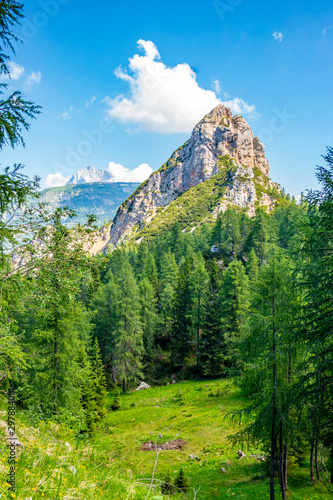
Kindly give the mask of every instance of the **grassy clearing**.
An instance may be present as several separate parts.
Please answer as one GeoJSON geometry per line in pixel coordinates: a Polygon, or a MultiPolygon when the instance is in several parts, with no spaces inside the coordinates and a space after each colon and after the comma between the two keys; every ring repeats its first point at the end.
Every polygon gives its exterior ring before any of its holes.
{"type": "MultiPolygon", "coordinates": [[[[27,499],[145,499],[156,460],[156,451],[140,451],[143,443],[151,441],[161,444],[176,439],[186,440],[187,444],[180,450],[164,450],[159,452],[155,473],[155,486],[151,491],[149,498],[169,498],[161,495],[159,485],[169,472],[173,482],[180,469],[183,469],[190,482],[190,488],[186,495],[179,493],[169,497],[194,499],[193,487],[198,492],[196,498],[201,500],[234,498],[251,499],[269,499],[269,486],[264,464],[248,456],[264,451],[259,449],[244,450],[248,458],[238,459],[237,452],[239,448],[231,445],[228,436],[237,430],[236,424],[223,418],[221,407],[228,410],[241,408],[242,402],[231,382],[224,380],[204,382],[184,382],[132,393],[121,397],[122,406],[120,410],[108,414],[97,432],[90,438],[85,437],[79,438],[63,427],[52,423],[40,424],[38,429],[26,425],[23,416],[18,416],[17,434],[24,447],[18,459],[16,499],[27,499]],[[189,459],[192,454],[198,458],[189,459]],[[221,467],[227,472],[221,473],[221,467]]],[[[297,500],[327,500],[332,498],[333,488],[327,484],[312,486],[309,481],[308,468],[292,470],[289,478],[290,498],[297,500]]],[[[2,473],[0,491],[6,491],[5,479],[7,455],[3,432],[3,444],[0,456],[2,473]]]]}

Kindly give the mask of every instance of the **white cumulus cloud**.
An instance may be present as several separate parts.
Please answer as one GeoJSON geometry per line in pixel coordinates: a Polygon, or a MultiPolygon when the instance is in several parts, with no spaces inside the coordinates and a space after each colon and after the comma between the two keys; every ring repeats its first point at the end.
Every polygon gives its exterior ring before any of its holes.
{"type": "Polygon", "coordinates": [[[150,176],[153,171],[151,167],[147,163],[143,163],[138,166],[132,170],[128,169],[122,165],[112,162],[110,162],[108,167],[107,172],[111,175],[114,182],[142,182],[150,176]]]}
{"type": "Polygon", "coordinates": [[[219,95],[221,92],[221,85],[219,81],[220,80],[214,80],[213,85],[214,90],[217,95],[219,95]]]}
{"type": "MultiPolygon", "coordinates": [[[[144,55],[135,54],[129,61],[129,69],[116,68],[115,75],[120,79],[128,83],[130,88],[127,96],[119,95],[115,98],[106,97],[104,101],[108,106],[108,115],[125,123],[138,124],[140,129],[160,133],[190,132],[198,121],[213,108],[222,102],[216,94],[220,89],[215,81],[215,92],[201,88],[196,80],[196,74],[187,63],[181,63],[174,67],[168,67],[162,62],[157,48],[152,41],[138,40],[138,47],[144,51],[144,55]]],[[[229,99],[226,104],[236,113],[252,113],[255,108],[244,102],[241,98],[229,99]]]]}
{"type": "Polygon", "coordinates": [[[40,84],[42,76],[40,71],[36,72],[33,71],[30,75],[27,76],[27,84],[30,85],[35,84],[33,83],[40,84]]]}
{"type": "Polygon", "coordinates": [[[66,177],[62,174],[60,173],[56,173],[54,174],[48,174],[46,178],[46,185],[48,188],[53,187],[55,187],[64,186],[69,179],[71,177],[66,177]]]}
{"type": "Polygon", "coordinates": [[[279,43],[282,42],[282,41],[284,37],[284,35],[280,32],[274,32],[272,35],[279,43]]]}
{"type": "Polygon", "coordinates": [[[91,98],[87,100],[85,104],[86,108],[90,107],[95,101],[97,98],[97,96],[91,96],[91,98]]]}
{"type": "Polygon", "coordinates": [[[21,65],[13,61],[9,61],[8,66],[10,74],[8,75],[2,75],[1,79],[8,80],[23,80],[23,85],[29,87],[34,84],[40,84],[42,76],[40,71],[36,72],[32,71],[30,75],[25,73],[25,68],[21,65]]]}
{"type": "Polygon", "coordinates": [[[13,80],[18,80],[23,76],[25,72],[25,68],[19,64],[12,61],[10,61],[8,65],[9,67],[10,74],[10,78],[13,80]]]}
{"type": "Polygon", "coordinates": [[[59,115],[57,116],[64,120],[68,120],[72,118],[72,117],[69,112],[64,112],[59,115]]]}

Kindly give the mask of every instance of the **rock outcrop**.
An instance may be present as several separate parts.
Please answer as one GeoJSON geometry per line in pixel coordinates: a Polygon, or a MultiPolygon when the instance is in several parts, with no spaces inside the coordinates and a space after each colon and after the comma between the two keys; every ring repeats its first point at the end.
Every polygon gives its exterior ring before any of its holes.
{"type": "Polygon", "coordinates": [[[258,138],[254,137],[250,127],[243,117],[237,115],[233,116],[230,109],[221,104],[216,107],[199,122],[194,129],[189,140],[185,144],[175,151],[167,162],[146,181],[140,185],[133,195],[128,198],[119,208],[111,227],[109,244],[116,245],[125,238],[142,228],[147,226],[155,217],[159,209],[168,205],[178,197],[195,186],[206,181],[220,172],[223,167],[223,158],[229,158],[237,168],[219,205],[218,209],[224,210],[228,204],[233,204],[243,208],[247,208],[250,215],[254,214],[255,206],[262,205],[272,206],[272,200],[267,192],[277,186],[268,179],[269,169],[269,163],[265,156],[264,147],[258,138]],[[258,184],[264,187],[258,194],[258,184]]]}

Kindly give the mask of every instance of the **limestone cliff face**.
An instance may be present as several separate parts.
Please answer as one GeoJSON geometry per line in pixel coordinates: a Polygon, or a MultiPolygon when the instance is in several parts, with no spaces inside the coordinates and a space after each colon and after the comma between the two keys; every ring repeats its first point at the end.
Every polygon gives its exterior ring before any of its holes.
{"type": "MultiPolygon", "coordinates": [[[[233,116],[231,110],[223,105],[219,105],[203,118],[195,127],[189,140],[181,147],[175,151],[167,162],[137,189],[135,193],[124,202],[118,210],[110,231],[110,244],[115,245],[138,228],[146,226],[154,217],[160,207],[165,207],[183,193],[200,183],[204,182],[219,172],[221,165],[221,157],[227,157],[232,158],[237,166],[237,170],[221,203],[222,210],[229,203],[247,208],[250,215],[254,213],[255,203],[258,199],[257,192],[253,179],[256,173],[256,179],[264,178],[267,187],[269,168],[269,163],[265,156],[264,147],[258,138],[253,137],[252,130],[243,117],[237,115],[233,116]]],[[[260,204],[270,205],[271,201],[264,196],[260,204]]]]}

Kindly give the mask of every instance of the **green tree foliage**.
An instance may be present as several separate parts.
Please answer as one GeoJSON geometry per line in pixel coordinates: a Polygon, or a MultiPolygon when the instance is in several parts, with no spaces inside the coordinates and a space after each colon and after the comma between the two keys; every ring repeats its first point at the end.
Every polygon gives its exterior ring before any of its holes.
{"type": "Polygon", "coordinates": [[[269,227],[269,219],[267,214],[262,208],[258,208],[256,212],[256,216],[251,230],[248,236],[244,246],[245,250],[249,252],[253,248],[260,262],[260,265],[264,263],[268,255],[269,245],[270,240],[269,227]]]}
{"type": "Polygon", "coordinates": [[[201,368],[203,375],[215,377],[223,375],[223,368],[225,345],[221,328],[221,304],[219,300],[221,284],[221,272],[218,264],[214,262],[210,270],[210,278],[208,286],[207,305],[205,312],[201,341],[200,356],[201,368]]]}
{"type": "Polygon", "coordinates": [[[333,280],[333,148],[328,148],[327,153],[324,157],[327,167],[317,167],[317,177],[322,190],[310,191],[306,198],[309,207],[307,223],[303,225],[299,246],[298,256],[302,256],[302,288],[305,294],[300,336],[306,344],[308,358],[302,368],[302,375],[299,394],[300,404],[307,405],[309,411],[308,415],[311,421],[310,436],[311,451],[310,456],[310,472],[312,481],[321,478],[318,454],[319,445],[324,444],[330,448],[331,460],[331,482],[333,482],[333,423],[331,415],[331,403],[333,396],[333,339],[332,335],[333,319],[333,300],[332,296],[333,280]]]}
{"type": "Polygon", "coordinates": [[[259,260],[255,252],[254,248],[252,248],[248,256],[248,258],[246,264],[246,271],[249,277],[250,282],[253,283],[257,279],[259,270],[259,260]]]}
{"type": "Polygon", "coordinates": [[[224,352],[224,364],[226,369],[234,371],[237,367],[237,352],[235,349],[237,342],[248,319],[249,303],[249,288],[248,277],[245,272],[245,268],[241,262],[237,260],[233,260],[228,267],[222,278],[220,299],[221,303],[221,329],[225,347],[224,352]]]}
{"type": "Polygon", "coordinates": [[[107,385],[106,376],[101,354],[99,344],[97,338],[95,338],[91,350],[90,358],[92,369],[92,375],[94,391],[94,397],[96,408],[96,420],[102,419],[106,412],[107,385]]]}
{"type": "Polygon", "coordinates": [[[192,300],[193,300],[191,288],[191,268],[189,259],[187,258],[180,270],[178,283],[174,300],[173,311],[174,318],[173,322],[171,347],[172,361],[175,367],[180,367],[184,365],[185,359],[191,352],[193,343],[192,332],[192,300]]]}
{"type": "MultiPolygon", "coordinates": [[[[9,379],[16,378],[17,369],[24,365],[26,357],[22,349],[13,318],[9,319],[9,313],[14,304],[19,304],[22,291],[18,269],[14,270],[12,266],[10,254],[23,232],[27,233],[27,223],[16,214],[23,206],[29,196],[36,196],[40,181],[36,176],[32,181],[20,172],[22,165],[15,165],[11,167],[6,167],[4,173],[0,175],[0,346],[0,382],[8,383],[9,379]]],[[[8,89],[8,84],[0,82],[0,151],[9,144],[13,147],[24,142],[22,130],[29,130],[28,118],[34,118],[40,112],[40,108],[33,103],[25,100],[20,92],[15,91],[8,95],[4,95],[8,89]]],[[[13,0],[2,0],[0,7],[0,76],[10,77],[10,53],[15,53],[15,44],[20,41],[15,35],[13,30],[20,22],[23,16],[22,11],[22,4],[13,0]]]]}
{"type": "Polygon", "coordinates": [[[189,484],[188,480],[185,475],[184,470],[181,468],[179,471],[177,476],[175,480],[175,486],[184,493],[186,493],[187,492],[189,488],[189,484]]]}
{"type": "Polygon", "coordinates": [[[123,382],[124,391],[126,388],[125,382],[129,381],[130,383],[137,382],[142,375],[143,340],[142,321],[141,323],[140,309],[139,290],[131,266],[127,263],[119,272],[119,293],[117,297],[116,308],[117,317],[115,327],[113,332],[114,340],[114,350],[112,364],[112,373],[114,380],[123,382]]]}
{"type": "Polygon", "coordinates": [[[153,356],[154,342],[154,338],[157,326],[158,316],[157,318],[156,304],[157,300],[154,286],[147,277],[140,282],[139,286],[141,309],[141,317],[143,333],[143,342],[146,361],[152,360],[153,356]]]}
{"type": "Polygon", "coordinates": [[[102,357],[105,365],[106,371],[112,378],[112,381],[115,382],[114,374],[112,375],[113,356],[115,349],[115,340],[113,332],[116,326],[117,318],[117,300],[119,292],[119,285],[115,282],[115,278],[109,269],[105,278],[105,283],[99,287],[92,301],[92,307],[95,313],[94,318],[95,327],[94,328],[94,333],[98,338],[101,349],[102,357]]]}
{"type": "Polygon", "coordinates": [[[121,401],[119,391],[120,390],[116,389],[111,407],[113,411],[119,410],[121,407],[121,401]]]}
{"type": "MultiPolygon", "coordinates": [[[[5,92],[8,88],[8,84],[0,83],[0,123],[0,150],[7,145],[13,146],[20,144],[24,145],[24,141],[22,133],[22,129],[29,130],[28,118],[33,119],[40,111],[40,107],[29,101],[25,101],[20,91],[15,91],[6,97],[4,96],[5,92]]],[[[5,52],[6,49],[15,54],[14,44],[20,41],[14,33],[13,28],[18,25],[23,17],[22,9],[24,5],[14,0],[2,0],[0,7],[0,75],[6,75],[10,77],[10,70],[8,64],[10,60],[8,53],[5,52]]]]}
{"type": "Polygon", "coordinates": [[[31,348],[34,355],[32,359],[33,377],[33,383],[37,391],[42,397],[42,405],[46,416],[57,415],[64,411],[77,411],[80,407],[80,389],[81,372],[78,366],[77,356],[80,351],[81,343],[85,341],[90,328],[90,322],[88,314],[76,299],[85,270],[90,265],[83,248],[85,238],[89,237],[90,227],[78,227],[76,231],[70,230],[62,224],[62,211],[58,210],[49,218],[49,225],[40,230],[39,237],[46,256],[42,262],[40,268],[35,270],[34,289],[34,301],[35,321],[31,344],[31,348]]]}
{"type": "Polygon", "coordinates": [[[278,470],[283,499],[286,497],[287,477],[287,458],[292,402],[289,397],[294,359],[295,326],[294,321],[297,303],[294,293],[295,289],[291,265],[281,249],[274,249],[267,265],[262,267],[255,286],[256,292],[252,299],[251,315],[247,331],[239,338],[238,352],[242,362],[242,373],[241,384],[246,394],[251,396],[250,404],[246,411],[254,414],[254,421],[243,431],[250,441],[260,440],[265,443],[270,452],[271,458],[270,487],[271,499],[274,499],[274,478],[278,470]]]}
{"type": "Polygon", "coordinates": [[[200,338],[205,314],[209,277],[207,270],[206,271],[204,260],[201,254],[199,254],[194,264],[194,269],[191,275],[191,291],[193,307],[192,317],[193,317],[194,336],[196,339],[196,353],[197,367],[200,367],[200,338]]]}

